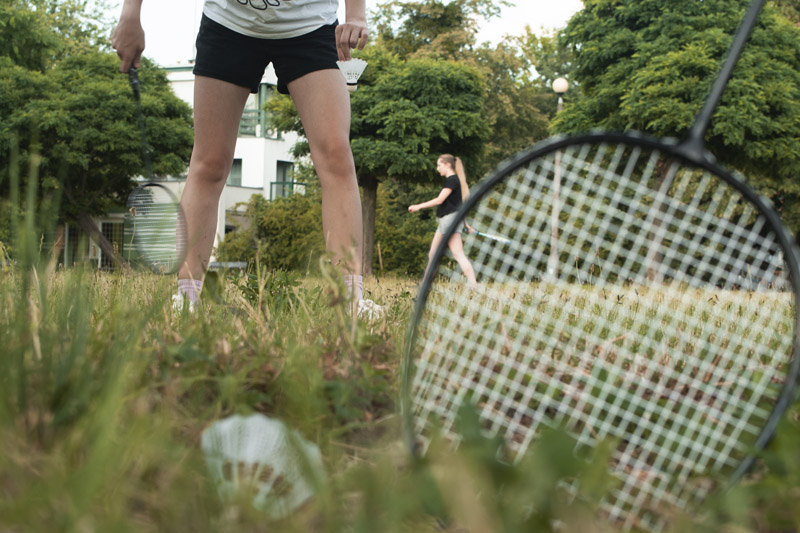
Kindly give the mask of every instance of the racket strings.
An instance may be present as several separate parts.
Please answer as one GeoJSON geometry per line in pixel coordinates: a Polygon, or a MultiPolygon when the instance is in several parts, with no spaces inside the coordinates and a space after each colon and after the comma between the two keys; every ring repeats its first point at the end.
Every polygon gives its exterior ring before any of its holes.
{"type": "Polygon", "coordinates": [[[662,154],[635,146],[582,144],[531,161],[488,192],[466,217],[486,232],[508,236],[509,243],[466,238],[464,247],[481,284],[477,291],[467,291],[459,269],[442,264],[418,326],[418,355],[411,394],[417,434],[424,444],[439,430],[457,442],[456,417],[465,400],[476,406],[487,434],[504,437],[510,458],[519,459],[543,427],[566,427],[581,445],[593,446],[606,437],[619,439],[612,466],[621,483],[604,506],[610,517],[628,527],[661,528],[662,518],[648,510],[663,505],[682,507],[711,488],[707,481],[693,479],[702,474],[734,468],[746,454],[767,421],[784,382],[793,339],[794,302],[776,235],[741,194],[715,175],[670,160],[662,154]]]}
{"type": "Polygon", "coordinates": [[[176,271],[185,255],[187,247],[185,221],[182,210],[174,197],[163,186],[152,184],[141,187],[129,196],[125,224],[125,241],[128,248],[136,250],[138,258],[142,260],[153,270],[166,273],[176,271]]]}

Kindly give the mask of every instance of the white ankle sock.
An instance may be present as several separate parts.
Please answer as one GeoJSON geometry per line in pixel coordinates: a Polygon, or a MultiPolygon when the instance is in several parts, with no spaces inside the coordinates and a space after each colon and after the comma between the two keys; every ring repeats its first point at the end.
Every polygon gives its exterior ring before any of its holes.
{"type": "Polygon", "coordinates": [[[199,298],[202,288],[202,281],[190,279],[178,279],[178,294],[188,298],[190,302],[195,303],[199,298]]]}
{"type": "Polygon", "coordinates": [[[344,275],[344,281],[347,298],[356,301],[362,300],[363,281],[363,277],[360,275],[344,275]]]}

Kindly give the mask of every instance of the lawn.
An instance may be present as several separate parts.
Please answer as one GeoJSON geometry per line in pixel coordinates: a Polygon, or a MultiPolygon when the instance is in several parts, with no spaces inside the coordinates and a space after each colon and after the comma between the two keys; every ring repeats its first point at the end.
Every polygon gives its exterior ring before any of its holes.
{"type": "MultiPolygon", "coordinates": [[[[367,278],[366,295],[387,309],[382,318],[368,323],[348,315],[340,287],[329,277],[277,272],[219,273],[206,282],[202,307],[195,313],[174,313],[168,304],[175,280],[144,273],[107,273],[77,269],[63,272],[41,263],[30,268],[4,268],[0,278],[0,531],[381,531],[579,531],[607,529],[594,513],[615,482],[606,471],[611,449],[601,446],[577,461],[567,434],[549,429],[530,449],[526,459],[513,467],[495,460],[492,442],[467,426],[461,449],[453,454],[445,443],[433,441],[424,462],[411,462],[402,436],[398,404],[403,347],[416,296],[417,279],[367,278]],[[209,474],[200,444],[202,432],[212,423],[229,415],[257,412],[280,420],[320,447],[326,479],[315,498],[289,517],[275,521],[252,507],[246,497],[223,504],[209,474]]],[[[800,526],[800,426],[795,408],[786,415],[777,437],[746,480],[729,491],[713,496],[690,517],[674,513],[673,529],[745,531],[793,530],[800,526]]],[[[597,303],[587,296],[582,306],[597,303]]]]}

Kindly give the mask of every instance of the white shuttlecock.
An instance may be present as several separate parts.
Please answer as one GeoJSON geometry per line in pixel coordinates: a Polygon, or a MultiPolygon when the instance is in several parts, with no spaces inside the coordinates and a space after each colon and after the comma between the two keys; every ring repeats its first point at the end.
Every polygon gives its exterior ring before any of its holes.
{"type": "Polygon", "coordinates": [[[283,422],[258,414],[246,417],[234,416],[218,421],[206,429],[202,435],[202,446],[208,467],[216,483],[221,497],[226,500],[242,492],[253,495],[253,505],[276,519],[284,518],[314,495],[314,486],[324,479],[324,472],[320,450],[317,446],[305,440],[297,431],[288,429],[283,422]]]}
{"type": "Polygon", "coordinates": [[[357,308],[358,316],[368,321],[372,321],[381,317],[384,313],[384,308],[371,300],[365,299],[359,300],[357,308]]]}
{"type": "Polygon", "coordinates": [[[349,91],[354,91],[357,89],[357,82],[367,65],[367,62],[361,59],[355,58],[346,61],[337,61],[337,65],[345,78],[349,91]]]}

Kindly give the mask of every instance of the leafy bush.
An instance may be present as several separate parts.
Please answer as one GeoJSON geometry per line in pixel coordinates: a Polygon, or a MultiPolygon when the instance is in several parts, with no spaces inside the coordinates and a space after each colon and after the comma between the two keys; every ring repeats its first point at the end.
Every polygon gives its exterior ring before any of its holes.
{"type": "Polygon", "coordinates": [[[429,200],[438,194],[439,188],[435,186],[410,185],[394,180],[386,180],[379,185],[376,215],[375,241],[376,245],[373,261],[373,272],[381,273],[378,252],[379,243],[384,272],[419,277],[425,270],[430,243],[436,228],[435,210],[428,209],[412,215],[408,211],[408,205],[429,200]]]}
{"type": "Polygon", "coordinates": [[[318,265],[320,256],[325,253],[324,240],[321,225],[321,196],[317,187],[307,186],[307,194],[294,194],[288,197],[276,199],[270,202],[260,195],[253,196],[247,206],[246,215],[251,221],[249,227],[238,230],[228,235],[217,251],[219,258],[225,261],[258,261],[261,267],[270,270],[292,270],[307,271],[318,265]]]}

